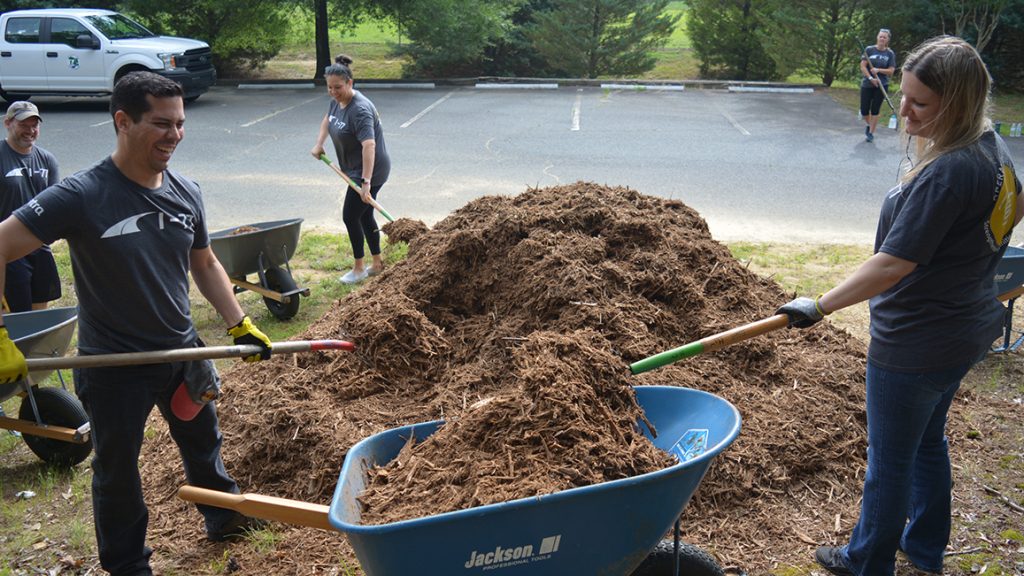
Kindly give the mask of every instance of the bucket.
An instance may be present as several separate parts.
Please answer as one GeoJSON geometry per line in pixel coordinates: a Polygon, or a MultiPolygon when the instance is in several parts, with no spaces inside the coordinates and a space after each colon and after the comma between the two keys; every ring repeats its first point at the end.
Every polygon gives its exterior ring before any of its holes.
{"type": "MultiPolygon", "coordinates": [[[[503,576],[628,575],[636,568],[673,525],[701,481],[715,456],[729,446],[739,434],[741,419],[735,407],[720,397],[697,390],[664,386],[636,386],[637,400],[659,435],[653,442],[657,448],[687,459],[665,469],[638,476],[538,496],[380,525],[360,525],[360,505],[356,498],[363,491],[368,467],[384,465],[395,458],[410,436],[422,441],[444,423],[437,420],[389,430],[363,440],[348,451],[329,511],[330,524],[346,534],[367,576],[388,576],[417,573],[503,576]]],[[[644,424],[637,425],[651,438],[644,424]]]]}

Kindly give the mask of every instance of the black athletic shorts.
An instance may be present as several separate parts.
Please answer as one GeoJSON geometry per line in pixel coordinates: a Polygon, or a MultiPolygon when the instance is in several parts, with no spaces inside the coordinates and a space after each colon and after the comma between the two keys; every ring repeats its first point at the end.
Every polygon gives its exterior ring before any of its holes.
{"type": "Polygon", "coordinates": [[[873,86],[862,86],[860,93],[861,99],[860,110],[861,116],[878,116],[885,96],[881,88],[873,86]]]}
{"type": "Polygon", "coordinates": [[[11,312],[30,311],[33,303],[43,303],[59,299],[62,293],[61,284],[54,258],[48,246],[44,246],[24,257],[7,264],[4,296],[11,312]]]}

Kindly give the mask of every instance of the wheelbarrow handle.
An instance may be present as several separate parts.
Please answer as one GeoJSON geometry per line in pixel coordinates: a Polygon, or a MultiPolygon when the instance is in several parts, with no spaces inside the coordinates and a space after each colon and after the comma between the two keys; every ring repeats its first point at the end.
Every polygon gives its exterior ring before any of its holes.
{"type": "MultiPolygon", "coordinates": [[[[260,352],[261,348],[255,345],[231,345],[139,352],[43,358],[33,358],[25,360],[29,371],[137,365],[251,356],[260,352]]],[[[313,351],[341,350],[352,351],[356,347],[350,342],[339,340],[314,340],[312,341],[285,341],[272,344],[272,354],[290,354],[313,351]]]]}
{"type": "MultiPolygon", "coordinates": [[[[354,181],[349,178],[343,171],[333,164],[326,154],[321,153],[320,160],[332,168],[351,188],[357,192],[361,192],[360,187],[356,185],[354,181]]],[[[374,199],[371,196],[369,203],[390,222],[394,222],[394,218],[374,199]]]]}
{"type": "Polygon", "coordinates": [[[335,530],[328,520],[329,506],[256,494],[232,494],[184,484],[178,491],[178,497],[185,501],[232,510],[248,516],[262,519],[279,521],[287,524],[304,526],[333,531],[335,530]]]}
{"type": "Polygon", "coordinates": [[[669,364],[681,359],[698,355],[704,352],[714,351],[729,345],[787,326],[789,321],[787,315],[779,314],[774,316],[760,320],[731,329],[649,357],[638,361],[630,365],[631,373],[635,375],[669,364]]]}

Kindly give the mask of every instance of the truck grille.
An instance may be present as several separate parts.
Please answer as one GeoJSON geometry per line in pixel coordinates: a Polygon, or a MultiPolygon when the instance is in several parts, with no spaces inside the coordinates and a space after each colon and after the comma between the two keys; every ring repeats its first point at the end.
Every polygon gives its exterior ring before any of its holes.
{"type": "Polygon", "coordinates": [[[208,48],[200,48],[189,50],[178,60],[178,67],[184,66],[190,72],[198,72],[208,70],[213,67],[211,50],[208,48]]]}

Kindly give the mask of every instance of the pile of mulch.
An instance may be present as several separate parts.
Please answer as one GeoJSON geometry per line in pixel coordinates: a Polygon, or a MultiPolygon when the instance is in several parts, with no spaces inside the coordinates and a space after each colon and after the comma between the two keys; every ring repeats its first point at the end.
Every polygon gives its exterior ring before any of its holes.
{"type": "MultiPolygon", "coordinates": [[[[430,229],[398,220],[409,243],[408,257],[339,302],[301,338],[345,338],[357,343],[357,352],[307,354],[237,367],[225,375],[225,397],[219,402],[226,465],[245,491],[328,504],[347,450],[360,439],[389,428],[441,418],[453,423],[451,438],[504,454],[490,466],[442,466],[416,465],[419,481],[457,486],[443,495],[456,507],[473,506],[527,493],[546,493],[667,465],[660,455],[645,449],[610,452],[597,459],[586,449],[593,445],[620,447],[639,444],[627,435],[637,415],[628,387],[633,384],[668,384],[707,390],[734,403],[744,418],[739,439],[718,457],[683,515],[684,539],[710,551],[724,564],[758,575],[781,563],[806,564],[814,544],[832,542],[856,520],[856,500],[864,473],[863,344],[825,323],[810,330],[782,330],[638,376],[627,376],[630,362],[768,316],[788,298],[774,281],[755,275],[711,237],[704,219],[681,202],[646,196],[632,190],[580,183],[527,191],[515,197],[488,196],[469,203],[430,229]],[[546,451],[530,438],[566,435],[556,450],[546,451]],[[576,434],[577,426],[608,410],[614,418],[576,434]],[[519,435],[486,433],[505,425],[519,435]]],[[[151,539],[159,558],[179,569],[199,572],[220,554],[202,542],[200,515],[173,496],[183,479],[176,453],[158,424],[156,437],[143,447],[142,472],[151,507],[151,539]]],[[[284,528],[272,554],[237,546],[238,574],[315,573],[356,562],[342,535],[308,529],[284,528]]],[[[375,474],[389,475],[399,497],[408,479],[385,468],[375,474]]],[[[435,502],[400,512],[400,516],[436,514],[435,502]]]]}

